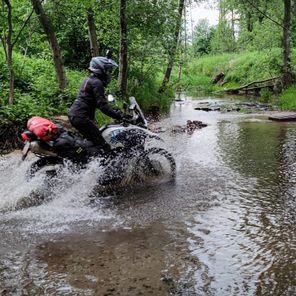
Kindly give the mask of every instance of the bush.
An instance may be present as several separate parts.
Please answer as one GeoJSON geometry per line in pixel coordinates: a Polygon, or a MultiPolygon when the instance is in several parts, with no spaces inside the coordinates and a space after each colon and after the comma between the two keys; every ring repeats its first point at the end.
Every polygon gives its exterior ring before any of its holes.
{"type": "Polygon", "coordinates": [[[13,106],[8,105],[8,98],[9,88],[6,65],[4,61],[4,56],[2,51],[0,51],[0,65],[2,70],[0,72],[0,81],[1,85],[0,102],[1,109],[0,111],[1,121],[23,122],[33,115],[37,115],[47,117],[60,113],[67,112],[67,110],[76,97],[81,82],[85,74],[77,71],[67,70],[68,85],[66,89],[62,94],[59,90],[54,67],[51,62],[41,59],[33,59],[14,52],[15,89],[14,102],[13,106]]]}
{"type": "Polygon", "coordinates": [[[18,95],[14,105],[10,106],[10,105],[3,106],[0,111],[0,116],[2,117],[2,121],[11,121],[17,123],[22,123],[27,121],[27,119],[33,116],[37,116],[50,117],[58,111],[56,108],[43,99],[35,99],[29,95],[18,95]]]}
{"type": "MultiPolygon", "coordinates": [[[[7,69],[3,52],[0,49],[0,82],[1,86],[0,101],[1,110],[0,111],[1,120],[6,121],[21,122],[34,115],[48,117],[67,112],[72,103],[77,96],[81,83],[88,73],[74,70],[66,69],[66,74],[68,81],[68,85],[64,92],[59,91],[54,67],[51,61],[27,57],[15,52],[14,57],[15,81],[15,101],[13,106],[8,106],[8,101],[9,87],[7,73],[7,69]]],[[[158,77],[160,70],[153,71],[149,68],[145,69],[145,78],[142,72],[136,67],[138,66],[133,64],[129,74],[128,93],[136,97],[139,103],[144,110],[148,110],[150,106],[158,106],[162,112],[168,111],[171,100],[174,96],[173,90],[169,88],[165,93],[157,93],[161,83],[162,75],[158,77]]],[[[117,82],[115,78],[108,89],[114,94],[117,89],[117,82]]],[[[100,114],[97,117],[100,123],[104,122],[106,118],[100,114]]]]}
{"type": "Polygon", "coordinates": [[[282,110],[296,110],[296,85],[294,85],[289,88],[283,91],[283,92],[280,97],[279,105],[282,110]]]}
{"type": "Polygon", "coordinates": [[[159,93],[159,88],[162,82],[163,74],[160,75],[160,72],[156,71],[152,72],[151,70],[146,72],[144,77],[140,70],[135,67],[129,73],[128,89],[128,93],[136,98],[139,104],[144,111],[146,111],[152,106],[158,106],[161,112],[167,112],[170,106],[171,101],[174,96],[174,93],[170,84],[164,93],[159,93]]]}

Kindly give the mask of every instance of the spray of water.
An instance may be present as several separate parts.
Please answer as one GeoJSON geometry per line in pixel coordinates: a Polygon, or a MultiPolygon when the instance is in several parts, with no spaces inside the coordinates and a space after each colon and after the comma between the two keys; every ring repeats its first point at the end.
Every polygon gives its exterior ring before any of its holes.
{"type": "Polygon", "coordinates": [[[83,223],[87,225],[92,225],[106,219],[116,218],[110,211],[89,205],[93,191],[97,184],[99,176],[103,174],[103,169],[100,164],[100,160],[94,160],[88,164],[85,168],[74,171],[73,168],[67,166],[60,169],[55,177],[48,179],[45,174],[40,174],[28,180],[26,177],[26,172],[34,160],[23,162],[19,161],[19,155],[12,155],[0,159],[0,171],[1,175],[0,184],[0,202],[1,220],[20,220],[24,221],[22,228],[31,232],[33,227],[35,233],[46,231],[58,232],[67,230],[77,223],[83,223]]]}
{"type": "Polygon", "coordinates": [[[113,223],[120,223],[111,210],[107,210],[100,202],[103,193],[106,200],[106,189],[113,191],[119,188],[123,189],[136,184],[146,182],[149,178],[166,179],[166,175],[161,173],[161,168],[166,169],[160,162],[168,163],[168,172],[172,168],[165,150],[151,148],[149,155],[150,162],[154,169],[145,167],[147,163],[137,155],[128,160],[114,159],[107,164],[102,165],[102,159],[97,158],[89,162],[84,168],[76,169],[71,164],[64,166],[55,166],[55,175],[49,177],[45,171],[41,169],[30,179],[27,173],[32,163],[37,160],[35,156],[22,163],[18,154],[14,154],[0,159],[0,171],[2,176],[0,182],[0,212],[3,214],[0,219],[4,221],[14,220],[19,222],[24,230],[36,233],[50,230],[56,232],[63,232],[71,229],[73,225],[91,225],[96,224],[104,219],[112,219],[113,223]],[[153,171],[153,175],[148,174],[153,171]],[[103,181],[109,185],[104,184],[103,181]]]}

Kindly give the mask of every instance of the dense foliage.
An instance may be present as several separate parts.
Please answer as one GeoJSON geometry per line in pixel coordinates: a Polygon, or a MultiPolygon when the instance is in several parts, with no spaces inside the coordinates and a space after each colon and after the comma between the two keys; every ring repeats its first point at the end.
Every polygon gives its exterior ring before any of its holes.
{"type": "MultiPolygon", "coordinates": [[[[187,65],[184,72],[183,86],[193,89],[200,89],[209,91],[222,89],[222,86],[213,85],[211,82],[214,77],[221,72],[225,73],[223,88],[235,87],[261,79],[266,79],[276,76],[282,77],[281,89],[282,93],[278,102],[283,109],[296,109],[295,77],[296,69],[296,0],[261,0],[257,1],[251,0],[215,0],[215,4],[219,10],[219,23],[213,27],[205,20],[199,21],[194,30],[194,38],[190,49],[191,59],[187,65]]],[[[272,98],[272,94],[263,89],[261,95],[272,98]]]]}
{"type": "MultiPolygon", "coordinates": [[[[23,122],[33,115],[37,115],[49,117],[55,114],[65,111],[71,102],[76,96],[77,91],[85,73],[72,70],[68,70],[67,74],[69,78],[67,90],[60,94],[54,73],[54,68],[51,62],[43,59],[25,57],[21,54],[14,54],[14,63],[19,66],[15,68],[15,85],[16,89],[15,94],[15,102],[12,106],[7,103],[8,93],[8,80],[5,74],[1,75],[0,80],[2,86],[1,93],[1,105],[0,114],[2,121],[7,120],[11,120],[15,122],[23,122]]],[[[5,64],[3,54],[0,50],[0,65],[2,69],[5,69],[5,64]]]]}
{"type": "MultiPolygon", "coordinates": [[[[119,54],[119,1],[114,0],[88,1],[71,0],[67,1],[45,1],[41,2],[44,15],[51,25],[61,53],[65,70],[67,85],[65,89],[59,89],[58,78],[55,72],[54,54],[50,46],[51,42],[33,8],[32,4],[40,0],[2,0],[0,10],[0,36],[3,47],[0,51],[0,81],[1,85],[0,98],[0,115],[2,121],[9,120],[22,122],[33,115],[51,116],[55,114],[66,112],[69,106],[75,98],[82,79],[87,75],[86,69],[91,58],[90,41],[87,19],[87,12],[92,10],[96,29],[98,46],[100,55],[105,55],[107,49],[111,49],[116,61],[119,54]],[[8,56],[11,50],[11,62],[8,56]]],[[[144,108],[156,105],[163,109],[167,108],[168,102],[173,96],[172,88],[168,87],[164,93],[158,92],[174,37],[174,31],[178,6],[178,0],[162,1],[143,1],[134,0],[127,1],[126,12],[128,53],[128,73],[127,95],[136,96],[144,108]]],[[[114,80],[107,91],[115,93],[119,92],[116,80],[118,73],[114,73],[114,80]]]]}
{"type": "MultiPolygon", "coordinates": [[[[155,105],[165,110],[168,106],[176,87],[181,86],[185,89],[200,89],[210,91],[218,88],[210,82],[213,77],[222,71],[226,73],[224,87],[233,87],[255,80],[281,75],[283,80],[283,108],[295,108],[293,96],[295,89],[293,85],[296,64],[294,49],[296,45],[296,0],[197,0],[193,1],[173,0],[154,0],[150,1],[130,0],[90,0],[47,1],[33,0],[0,0],[0,38],[2,45],[0,49],[0,121],[23,122],[32,115],[40,115],[49,117],[55,114],[65,113],[76,96],[80,83],[87,74],[86,70],[92,54],[90,16],[92,16],[98,53],[104,56],[107,49],[112,49],[114,58],[122,57],[122,33],[124,28],[125,52],[128,66],[127,73],[126,92],[127,96],[136,96],[145,110],[155,105]],[[199,21],[194,30],[193,39],[189,41],[185,20],[180,23],[180,18],[186,16],[186,9],[194,2],[214,3],[219,10],[219,23],[213,27],[205,20],[199,21]],[[174,64],[174,71],[171,78],[169,69],[174,64]],[[66,87],[61,83],[61,79],[66,79],[66,87]],[[181,4],[185,4],[185,11],[180,10],[181,4]],[[122,15],[121,6],[126,10],[122,15]]],[[[108,91],[117,94],[121,94],[116,78],[121,73],[116,73],[108,91]]]]}

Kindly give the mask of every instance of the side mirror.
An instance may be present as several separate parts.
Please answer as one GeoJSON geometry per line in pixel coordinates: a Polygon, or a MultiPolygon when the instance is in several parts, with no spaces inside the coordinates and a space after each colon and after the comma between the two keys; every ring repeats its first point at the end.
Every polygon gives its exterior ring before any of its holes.
{"type": "Polygon", "coordinates": [[[115,100],[114,96],[110,94],[109,94],[107,98],[108,102],[114,102],[115,100]]]}
{"type": "Polygon", "coordinates": [[[129,97],[130,104],[129,109],[131,110],[135,110],[136,106],[136,102],[135,97],[129,97]]]}
{"type": "Polygon", "coordinates": [[[112,52],[109,48],[106,52],[106,56],[108,59],[112,59],[112,52]]]}

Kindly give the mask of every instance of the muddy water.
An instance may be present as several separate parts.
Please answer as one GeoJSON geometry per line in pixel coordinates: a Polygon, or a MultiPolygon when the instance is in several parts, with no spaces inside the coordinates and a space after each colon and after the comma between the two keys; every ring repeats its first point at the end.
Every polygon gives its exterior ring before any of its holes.
{"type": "Polygon", "coordinates": [[[277,123],[269,121],[264,117],[230,113],[208,112],[193,110],[198,102],[188,98],[183,102],[177,102],[172,105],[170,117],[160,124],[168,129],[162,136],[166,142],[166,148],[172,152],[177,161],[177,178],[175,183],[152,183],[126,190],[115,195],[101,194],[96,187],[96,176],[103,169],[95,161],[82,171],[74,172],[66,168],[49,184],[40,176],[28,182],[23,175],[31,162],[19,163],[19,153],[0,158],[0,239],[0,295],[228,295],[296,295],[296,253],[295,220],[296,173],[295,148],[296,125],[292,123],[277,123]],[[191,135],[172,132],[172,125],[184,125],[188,119],[202,121],[208,124],[206,128],[196,131],[191,135]]]}

